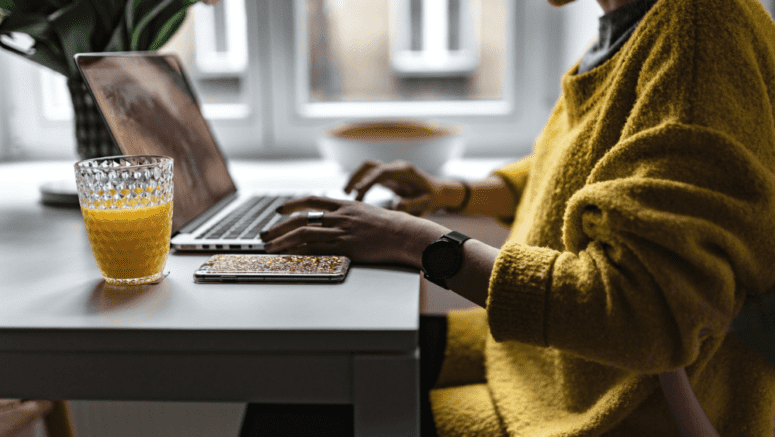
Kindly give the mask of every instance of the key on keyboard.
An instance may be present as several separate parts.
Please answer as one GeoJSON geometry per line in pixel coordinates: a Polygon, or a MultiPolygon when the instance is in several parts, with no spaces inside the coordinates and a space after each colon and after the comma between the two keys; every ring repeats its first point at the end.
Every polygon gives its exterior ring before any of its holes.
{"type": "MultiPolygon", "coordinates": [[[[249,212],[254,217],[260,215],[266,208],[266,206],[271,205],[276,198],[263,196],[255,196],[245,201],[247,202],[234,210],[203,233],[196,237],[197,239],[206,238],[211,239],[220,238],[244,218],[249,212]]],[[[245,220],[249,223],[253,220],[248,217],[245,220]]]]}

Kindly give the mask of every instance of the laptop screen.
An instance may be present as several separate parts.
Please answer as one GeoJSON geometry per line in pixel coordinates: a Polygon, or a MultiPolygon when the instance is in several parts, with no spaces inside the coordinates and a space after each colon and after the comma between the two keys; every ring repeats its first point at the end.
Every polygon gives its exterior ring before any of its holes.
{"type": "Polygon", "coordinates": [[[180,228],[236,189],[227,169],[226,163],[199,108],[197,101],[184,77],[181,64],[174,55],[105,53],[99,54],[78,55],[76,59],[83,75],[93,94],[122,153],[129,155],[148,154],[168,156],[174,159],[173,234],[180,228]]]}

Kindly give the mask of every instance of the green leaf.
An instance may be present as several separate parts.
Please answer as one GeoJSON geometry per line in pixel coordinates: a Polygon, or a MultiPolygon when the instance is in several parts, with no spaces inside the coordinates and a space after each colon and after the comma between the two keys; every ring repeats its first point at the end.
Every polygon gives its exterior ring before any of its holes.
{"type": "MultiPolygon", "coordinates": [[[[129,28],[130,34],[130,46],[131,50],[148,50],[157,33],[177,14],[181,11],[184,11],[196,1],[190,0],[163,0],[147,13],[139,20],[134,28],[129,28]]],[[[179,21],[175,31],[182,21],[179,21]]]]}
{"type": "Polygon", "coordinates": [[[23,53],[5,42],[0,43],[1,47],[68,76],[79,74],[72,57],[77,53],[103,51],[156,50],[165,44],[177,31],[186,18],[188,8],[199,0],[0,0],[0,35],[9,36],[16,32],[24,33],[35,39],[34,53],[23,53]]]}
{"type": "Polygon", "coordinates": [[[52,35],[52,31],[45,15],[30,13],[15,13],[5,17],[0,24],[0,34],[9,35],[14,32],[24,33],[32,37],[37,40],[42,40],[49,39],[52,35]]]}
{"type": "Polygon", "coordinates": [[[27,34],[34,39],[35,43],[30,53],[22,52],[0,40],[0,47],[61,73],[67,75],[69,71],[66,60],[58,40],[45,16],[37,13],[15,13],[5,17],[0,24],[0,35],[11,37],[14,32],[27,34]]]}
{"type": "Polygon", "coordinates": [[[148,36],[143,34],[145,27],[163,10],[175,2],[177,0],[162,0],[149,8],[150,4],[141,0],[129,0],[133,7],[127,11],[127,22],[130,39],[130,50],[143,50],[149,45],[148,36]]]}
{"type": "Polygon", "coordinates": [[[135,25],[135,17],[138,13],[137,12],[137,8],[141,5],[141,0],[127,0],[125,7],[125,20],[128,31],[129,30],[133,29],[135,25]]]}
{"type": "Polygon", "coordinates": [[[75,54],[94,51],[91,42],[92,36],[98,21],[97,14],[88,0],[79,0],[69,6],[69,7],[61,9],[48,18],[52,27],[60,42],[65,59],[64,60],[68,65],[70,73],[69,77],[76,77],[80,74],[73,58],[75,54]]]}
{"type": "Polygon", "coordinates": [[[94,42],[94,46],[102,45],[97,42],[105,43],[104,39],[108,39],[117,26],[122,17],[124,10],[125,1],[121,0],[89,0],[99,19],[100,26],[95,29],[95,37],[97,38],[94,42]],[[101,34],[101,38],[96,36],[101,34]]]}
{"type": "Polygon", "coordinates": [[[123,51],[127,50],[128,44],[128,35],[126,23],[124,19],[122,18],[119,23],[118,27],[116,27],[107,43],[103,48],[97,51],[112,52],[119,51],[123,51]]]}
{"type": "Polygon", "coordinates": [[[177,31],[185,20],[187,14],[187,10],[183,10],[178,12],[165,22],[157,32],[155,37],[148,48],[148,50],[154,51],[160,49],[177,31]]]}
{"type": "Polygon", "coordinates": [[[19,51],[7,45],[0,38],[0,47],[10,51],[30,60],[53,70],[64,75],[69,77],[69,70],[68,66],[64,61],[64,57],[61,51],[56,47],[46,42],[36,42],[34,54],[27,54],[19,51]]]}
{"type": "Polygon", "coordinates": [[[35,49],[35,54],[28,58],[34,61],[70,78],[70,71],[67,64],[63,61],[65,60],[64,55],[58,46],[43,42],[45,43],[36,44],[35,49]]]}
{"type": "MultiPolygon", "coordinates": [[[[44,16],[37,14],[19,13],[15,13],[4,18],[0,25],[0,36],[5,36],[13,39],[13,33],[21,33],[30,36],[35,42],[32,49],[36,50],[42,45],[47,44],[59,48],[54,34],[49,24],[44,16]]],[[[3,48],[25,57],[29,57],[29,54],[16,49],[8,44],[3,44],[3,48]]]]}
{"type": "Polygon", "coordinates": [[[50,13],[57,9],[67,5],[70,2],[66,0],[0,0],[0,9],[13,13],[30,12],[36,12],[46,14],[50,13]]]}
{"type": "Polygon", "coordinates": [[[158,8],[160,1],[134,0],[127,0],[126,3],[125,12],[127,27],[131,32],[134,32],[140,22],[151,13],[154,17],[158,14],[158,8]]]}
{"type": "MultiPolygon", "coordinates": [[[[61,8],[65,7],[70,4],[72,0],[46,0],[44,1],[56,8],[61,8]]],[[[25,1],[27,0],[22,0],[25,1]]]]}
{"type": "Polygon", "coordinates": [[[137,0],[127,0],[125,13],[127,18],[127,24],[130,29],[134,29],[135,27],[142,18],[152,11],[161,2],[157,1],[137,0]]]}

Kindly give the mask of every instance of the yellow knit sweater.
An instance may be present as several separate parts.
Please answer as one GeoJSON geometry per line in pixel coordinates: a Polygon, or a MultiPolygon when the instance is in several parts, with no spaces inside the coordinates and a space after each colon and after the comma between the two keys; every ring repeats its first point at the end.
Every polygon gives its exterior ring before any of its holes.
{"type": "Polygon", "coordinates": [[[697,396],[715,427],[725,436],[772,436],[775,413],[775,367],[728,334],[730,322],[742,306],[746,295],[775,292],[775,25],[757,0],[660,0],[646,15],[622,49],[602,66],[578,76],[574,66],[562,79],[563,92],[530,157],[499,170],[520,200],[508,239],[497,258],[491,278],[487,309],[449,314],[448,346],[437,386],[430,395],[439,435],[592,436],[671,436],[678,432],[657,379],[658,372],[685,366],[697,396]]]}

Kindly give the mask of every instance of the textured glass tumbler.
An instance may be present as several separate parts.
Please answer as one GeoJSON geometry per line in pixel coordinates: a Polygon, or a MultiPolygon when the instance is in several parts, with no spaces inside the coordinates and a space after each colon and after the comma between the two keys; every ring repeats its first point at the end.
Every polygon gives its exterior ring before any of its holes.
{"type": "Polygon", "coordinates": [[[107,283],[137,285],[161,280],[169,251],[173,210],[173,159],[164,156],[139,155],[135,156],[116,156],[83,160],[74,165],[80,205],[88,237],[97,266],[107,283]]]}

